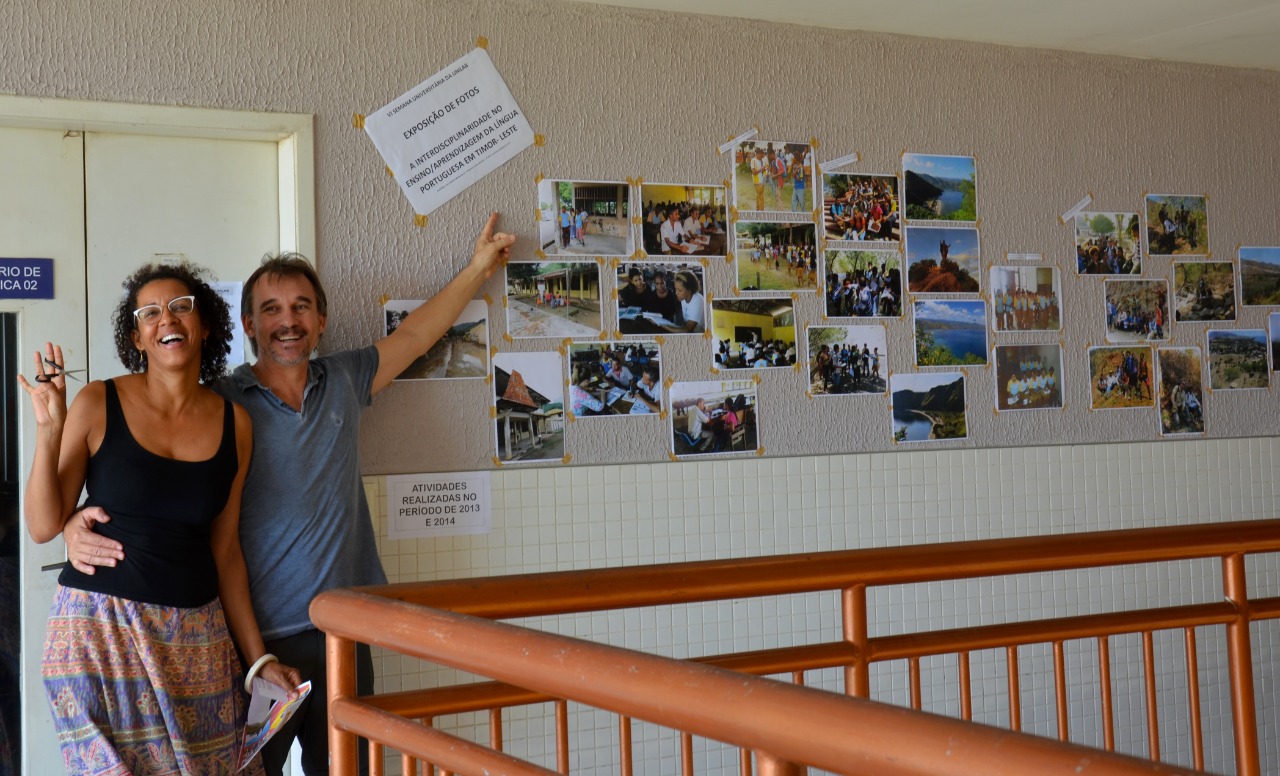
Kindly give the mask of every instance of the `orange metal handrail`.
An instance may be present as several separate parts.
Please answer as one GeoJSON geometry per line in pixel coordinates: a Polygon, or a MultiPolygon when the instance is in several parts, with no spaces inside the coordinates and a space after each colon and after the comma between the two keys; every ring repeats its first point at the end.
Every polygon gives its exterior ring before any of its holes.
{"type": "MultiPolygon", "coordinates": [[[[1243,562],[1245,554],[1280,551],[1280,522],[1243,522],[829,552],[776,557],[670,564],[382,586],[360,590],[358,601],[337,613],[335,600],[355,593],[333,591],[315,599],[312,619],[330,634],[331,694],[335,710],[334,761],[337,771],[354,751],[353,733],[369,734],[364,714],[394,714],[417,719],[470,710],[496,709],[569,697],[535,684],[526,670],[517,670],[509,680],[494,666],[477,665],[467,670],[499,680],[352,700],[354,681],[348,673],[349,638],[414,653],[410,643],[391,647],[390,633],[423,607],[498,619],[838,590],[843,621],[843,641],[694,659],[708,670],[731,669],[751,674],[794,674],[799,685],[806,669],[843,668],[847,694],[863,698],[870,696],[869,666],[874,662],[905,658],[910,662],[913,705],[918,705],[920,656],[956,653],[960,658],[961,718],[970,720],[969,652],[1003,647],[1009,667],[1011,729],[1019,730],[1017,647],[1041,642],[1055,648],[1055,673],[1062,671],[1061,642],[1072,639],[1097,638],[1101,673],[1102,733],[1106,750],[1115,749],[1109,637],[1135,633],[1143,637],[1148,697],[1152,699],[1150,643],[1153,631],[1179,629],[1186,631],[1192,711],[1199,708],[1193,628],[1212,624],[1225,627],[1238,773],[1246,776],[1260,773],[1248,633],[1251,621],[1280,617],[1280,599],[1248,599],[1243,562]],[[1201,558],[1221,559],[1225,602],[878,637],[869,637],[867,587],[1201,558]],[[360,622],[359,633],[343,623],[360,622]],[[369,616],[376,602],[379,615],[369,616]]],[[[476,647],[471,641],[451,653],[444,649],[431,659],[460,669],[476,647]]],[[[788,773],[784,752],[756,757],[761,772],[788,773]]],[[[1064,679],[1054,676],[1060,738],[1066,739],[1064,679]]],[[[1156,708],[1147,703],[1150,756],[1158,760],[1156,708]]],[[[1203,768],[1203,749],[1197,712],[1192,722],[1195,766],[1203,768]]],[[[411,756],[406,740],[373,736],[411,756]]],[[[623,757],[622,772],[630,772],[629,734],[626,730],[623,757]]],[[[558,767],[567,773],[567,745],[557,746],[558,767]]],[[[678,726],[668,717],[654,721],[697,735],[708,733],[678,726]]],[[[647,718],[630,705],[617,710],[624,717],[647,718]]],[[[546,636],[524,629],[526,638],[546,636]]],[[[442,765],[437,754],[425,758],[442,765]]]]}

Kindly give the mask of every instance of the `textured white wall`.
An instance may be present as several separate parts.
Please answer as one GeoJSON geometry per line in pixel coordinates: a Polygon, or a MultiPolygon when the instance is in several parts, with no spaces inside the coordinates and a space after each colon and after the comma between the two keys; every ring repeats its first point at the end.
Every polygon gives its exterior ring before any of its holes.
{"type": "MultiPolygon", "coordinates": [[[[1043,445],[1038,447],[840,454],[888,448],[888,410],[878,397],[807,401],[798,374],[766,374],[760,390],[767,458],[678,464],[628,463],[666,459],[666,426],[641,419],[569,425],[566,444],[578,466],[553,471],[505,468],[495,473],[495,529],[489,536],[382,544],[389,571],[397,581],[1274,516],[1276,438],[1065,446],[1057,443],[1155,438],[1151,412],[1088,413],[1083,347],[1101,341],[1100,280],[1070,273],[1071,235],[1056,216],[1091,190],[1098,209],[1139,210],[1143,192],[1209,193],[1213,254],[1233,259],[1236,244],[1275,244],[1278,236],[1268,185],[1278,177],[1275,74],[658,14],[534,0],[388,0],[374,4],[264,0],[190,4],[140,0],[9,0],[0,34],[0,93],[315,114],[319,259],[333,307],[325,349],[368,343],[381,333],[380,297],[413,298],[431,294],[464,262],[484,211],[498,209],[521,236],[516,255],[532,257],[534,176],[717,182],[730,173],[713,146],[754,123],[771,139],[820,139],[820,159],[860,150],[863,171],[894,172],[902,150],[977,155],[984,255],[1039,251],[1065,270],[1067,410],[996,418],[988,372],[970,371],[971,446],[1043,445]],[[547,147],[528,150],[433,215],[427,229],[412,228],[410,210],[351,116],[373,110],[468,50],[478,35],[488,36],[492,57],[547,147]]],[[[874,601],[885,631],[1113,609],[1139,602],[1175,603],[1216,598],[1217,570],[1196,566],[886,591],[874,601]]],[[[369,473],[487,468],[492,455],[488,389],[480,381],[396,385],[381,394],[364,422],[364,463],[369,473]]],[[[831,603],[800,600],[551,620],[546,626],[674,654],[697,654],[831,636],[831,603]]],[[[1212,437],[1276,434],[1276,391],[1211,395],[1207,410],[1212,437]]],[[[1023,685],[1027,728],[1050,734],[1053,713],[1042,663],[1028,658],[1023,685]]],[[[612,722],[576,716],[578,773],[608,762],[612,722]]],[[[705,342],[671,342],[663,356],[670,376],[690,380],[707,374],[705,342]]],[[[1231,770],[1224,698],[1206,698],[1212,769],[1231,770]]],[[[386,656],[381,686],[394,689],[438,682],[444,675],[386,656]]],[[[671,736],[640,734],[645,773],[673,773],[671,736]]],[[[1259,692],[1268,773],[1280,768],[1275,693],[1259,692]]],[[[511,722],[507,735],[518,751],[542,751],[541,722],[511,722]]],[[[1259,688],[1274,685],[1276,630],[1261,629],[1259,688]]],[[[942,666],[926,673],[937,711],[954,708],[942,666]]],[[[1143,736],[1127,705],[1120,719],[1124,751],[1143,752],[1143,736]]],[[[1175,762],[1189,761],[1178,722],[1162,727],[1175,762]]],[[[888,670],[880,680],[883,697],[902,702],[904,682],[888,670]]],[[[708,285],[722,294],[733,284],[728,265],[712,265],[708,285]]],[[[1263,560],[1255,592],[1276,593],[1276,566],[1263,560]]],[[[1203,327],[1177,325],[1177,343],[1202,345],[1203,327]]],[[[496,337],[503,327],[500,280],[490,283],[496,337]]],[[[369,476],[379,527],[384,520],[383,480],[369,476]]],[[[1221,673],[1221,651],[1208,639],[1205,675],[1221,673]]],[[[702,757],[709,771],[737,760],[710,747],[702,757]]],[[[800,300],[799,320],[817,320],[817,298],[800,300]]],[[[889,344],[906,356],[907,328],[897,327],[889,344]]],[[[1261,327],[1261,310],[1245,309],[1238,325],[1261,327]]],[[[1072,706],[1084,720],[1089,692],[1083,686],[1072,706]]],[[[1002,709],[995,700],[979,708],[995,723],[1002,709]]],[[[1169,718],[1177,718],[1178,695],[1169,689],[1169,718]]],[[[1078,740],[1098,740],[1081,721],[1078,740]]]]}

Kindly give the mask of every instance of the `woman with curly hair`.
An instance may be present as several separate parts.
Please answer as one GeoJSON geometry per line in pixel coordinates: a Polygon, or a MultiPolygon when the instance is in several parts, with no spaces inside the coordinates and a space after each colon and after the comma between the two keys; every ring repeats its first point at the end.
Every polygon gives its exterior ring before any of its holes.
{"type": "MultiPolygon", "coordinates": [[[[240,683],[245,659],[254,674],[293,693],[299,673],[266,653],[250,603],[238,528],[240,498],[253,443],[249,415],[205,386],[224,371],[233,329],[227,306],[202,278],[203,269],[183,263],[146,265],[124,281],[125,294],[113,317],[117,353],[131,375],[88,384],[67,409],[62,348],[49,344],[36,357],[36,384],[18,379],[32,399],[39,434],[25,502],[25,525],[38,544],[60,535],[84,486],[88,505],[101,506],[113,517],[97,529],[126,546],[123,562],[86,574],[69,565],[62,571],[48,626],[42,669],[67,772],[79,774],[174,773],[234,773],[247,704],[240,683]]],[[[258,761],[248,771],[262,773],[258,761]]]]}

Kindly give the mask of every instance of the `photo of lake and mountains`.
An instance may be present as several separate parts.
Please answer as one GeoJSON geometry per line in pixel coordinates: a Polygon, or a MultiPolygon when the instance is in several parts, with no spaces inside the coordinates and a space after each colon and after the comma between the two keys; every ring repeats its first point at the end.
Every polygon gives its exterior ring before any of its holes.
{"type": "Polygon", "coordinates": [[[890,389],[892,397],[892,433],[895,442],[919,442],[967,438],[965,383],[963,372],[936,372],[931,373],[895,373],[890,376],[890,389]]]}
{"type": "Polygon", "coordinates": [[[921,367],[930,366],[952,366],[985,365],[987,361],[986,301],[954,300],[922,300],[914,303],[916,365],[921,367]]]}
{"type": "Polygon", "coordinates": [[[976,192],[976,167],[974,157],[905,153],[903,157],[903,172],[905,211],[906,220],[933,220],[971,222],[977,221],[976,192]]]}

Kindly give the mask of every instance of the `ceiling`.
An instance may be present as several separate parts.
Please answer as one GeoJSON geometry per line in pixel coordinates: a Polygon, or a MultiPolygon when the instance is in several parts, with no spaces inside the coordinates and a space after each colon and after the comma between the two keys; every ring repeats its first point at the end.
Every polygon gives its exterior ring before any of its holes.
{"type": "Polygon", "coordinates": [[[792,23],[800,25],[900,34],[946,39],[1280,71],[1280,2],[1273,0],[1135,0],[928,0],[721,0],[577,0],[597,4],[792,23]]]}

